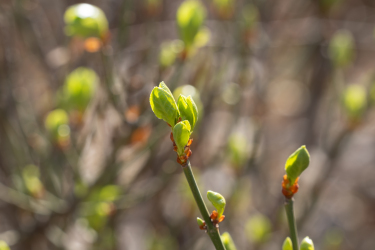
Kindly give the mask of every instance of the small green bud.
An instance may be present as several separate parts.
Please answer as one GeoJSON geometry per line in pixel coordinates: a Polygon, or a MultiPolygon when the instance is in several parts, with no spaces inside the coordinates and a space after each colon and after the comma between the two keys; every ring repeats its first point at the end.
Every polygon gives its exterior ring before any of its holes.
{"type": "Polygon", "coordinates": [[[282,250],[293,250],[293,245],[291,239],[288,237],[287,237],[284,242],[282,248],[282,250]]]}
{"type": "Polygon", "coordinates": [[[189,121],[185,120],[187,121],[182,121],[176,124],[173,128],[173,137],[175,142],[177,146],[177,153],[179,156],[184,155],[184,149],[188,142],[190,138],[191,131],[191,127],[189,121]]]}
{"type": "Polygon", "coordinates": [[[218,213],[218,220],[223,214],[225,209],[226,203],[225,198],[220,194],[209,190],[207,193],[207,197],[209,200],[213,205],[216,209],[218,213]]]}
{"type": "Polygon", "coordinates": [[[296,150],[293,154],[290,155],[286,162],[285,167],[286,173],[288,178],[291,182],[293,184],[294,182],[308,166],[310,162],[310,157],[309,153],[306,148],[306,146],[301,146],[300,148],[296,150]]]}
{"type": "Polygon", "coordinates": [[[191,96],[196,105],[198,109],[198,116],[201,117],[202,117],[203,111],[203,104],[200,97],[200,93],[199,93],[198,89],[191,85],[184,85],[180,86],[173,91],[173,95],[176,100],[178,100],[179,96],[182,95],[187,96],[191,96]]]}
{"type": "Polygon", "coordinates": [[[200,227],[205,225],[205,224],[204,220],[198,217],[197,218],[197,223],[200,227]]]}
{"type": "Polygon", "coordinates": [[[108,30],[108,22],[104,13],[101,9],[97,7],[90,4],[85,3],[81,3],[69,7],[66,11],[64,15],[65,25],[66,23],[65,31],[66,35],[71,36],[77,36],[85,38],[92,37],[103,37],[108,30]]]}
{"type": "Polygon", "coordinates": [[[10,248],[6,242],[1,240],[0,243],[0,250],[10,250],[10,248]]]}
{"type": "Polygon", "coordinates": [[[302,242],[300,246],[300,250],[314,250],[314,246],[313,242],[309,237],[305,237],[302,242]]]}
{"type": "Polygon", "coordinates": [[[98,77],[96,73],[91,69],[83,67],[79,67],[70,73],[66,78],[63,90],[63,99],[65,106],[71,110],[77,110],[83,112],[86,108],[89,103],[95,92],[98,81],[98,77]]]}
{"type": "Polygon", "coordinates": [[[237,249],[230,234],[227,232],[226,232],[221,235],[221,238],[226,250],[237,250],[237,249]]]}
{"type": "Polygon", "coordinates": [[[182,39],[186,47],[190,47],[193,45],[195,38],[199,31],[205,19],[206,13],[205,9],[201,2],[196,0],[187,0],[182,3],[178,9],[177,14],[177,22],[181,39],[182,39]]]}
{"type": "Polygon", "coordinates": [[[345,30],[341,30],[336,32],[330,42],[329,47],[329,55],[331,59],[334,63],[336,67],[340,67],[347,66],[352,60],[354,56],[354,42],[351,33],[345,30]]]}
{"type": "Polygon", "coordinates": [[[346,89],[343,94],[343,103],[346,111],[349,117],[355,119],[360,118],[364,112],[367,104],[366,89],[361,85],[356,84],[356,85],[352,84],[354,85],[349,85],[346,89]]]}
{"type": "Polygon", "coordinates": [[[150,98],[150,104],[152,109],[154,113],[159,119],[163,119],[165,121],[170,125],[173,127],[176,123],[178,119],[179,115],[179,112],[174,98],[171,92],[164,82],[161,82],[159,86],[160,87],[154,87],[154,88],[151,93],[150,98]]]}
{"type": "Polygon", "coordinates": [[[179,109],[182,120],[188,120],[191,126],[191,132],[192,132],[198,119],[198,110],[196,105],[191,96],[186,97],[182,95],[180,95],[177,102],[178,108],[179,109]]]}
{"type": "Polygon", "coordinates": [[[68,127],[69,119],[68,115],[64,110],[60,109],[56,109],[56,110],[51,111],[47,116],[45,120],[45,127],[54,139],[56,139],[69,136],[70,132],[69,125],[68,127]]]}

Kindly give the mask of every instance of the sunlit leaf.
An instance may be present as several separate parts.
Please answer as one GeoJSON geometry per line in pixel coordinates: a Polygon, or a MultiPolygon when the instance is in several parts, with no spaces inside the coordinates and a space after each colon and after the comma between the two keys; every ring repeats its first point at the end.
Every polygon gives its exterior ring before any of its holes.
{"type": "Polygon", "coordinates": [[[216,192],[209,190],[207,193],[207,197],[209,200],[213,205],[216,209],[218,213],[218,218],[220,218],[223,214],[225,209],[226,203],[225,198],[220,194],[216,192]]]}
{"type": "Polygon", "coordinates": [[[180,95],[177,103],[178,107],[182,120],[188,120],[191,126],[191,132],[192,132],[198,119],[198,110],[196,105],[191,96],[186,97],[182,95],[180,95]]]}
{"type": "Polygon", "coordinates": [[[165,121],[170,125],[173,127],[176,123],[179,116],[179,112],[177,108],[177,105],[170,90],[169,89],[164,83],[165,82],[161,82],[159,86],[160,87],[154,87],[154,88],[151,93],[150,98],[150,104],[152,109],[154,113],[159,119],[163,119],[165,121]]]}
{"type": "Polygon", "coordinates": [[[98,77],[96,73],[91,69],[83,67],[79,67],[70,73],[66,78],[65,83],[63,89],[63,105],[67,107],[68,110],[77,110],[83,112],[91,100],[96,90],[98,82],[98,77]]]}
{"type": "Polygon", "coordinates": [[[300,250],[314,250],[314,246],[313,242],[309,237],[305,237],[301,243],[300,248],[300,250]]]}
{"type": "Polygon", "coordinates": [[[64,15],[65,27],[65,31],[68,36],[77,36],[85,38],[90,37],[103,37],[108,30],[108,22],[104,13],[101,9],[97,7],[90,4],[85,3],[81,3],[69,7],[66,11],[64,15]]]}
{"type": "Polygon", "coordinates": [[[287,237],[284,242],[282,248],[282,250],[293,250],[293,245],[291,239],[288,237],[287,237]]]}
{"type": "Polygon", "coordinates": [[[361,85],[356,84],[356,85],[352,84],[354,85],[349,85],[345,90],[343,94],[343,103],[346,111],[349,117],[356,119],[361,117],[363,114],[366,108],[367,102],[367,96],[365,87],[361,85]]]}
{"type": "Polygon", "coordinates": [[[190,47],[193,44],[195,37],[199,31],[205,19],[206,13],[205,9],[201,2],[196,0],[187,0],[182,3],[178,9],[177,14],[177,22],[181,39],[182,39],[186,47],[190,47]]]}
{"type": "Polygon", "coordinates": [[[296,150],[293,154],[290,155],[286,162],[285,167],[286,173],[289,180],[290,180],[292,184],[301,174],[308,166],[310,162],[310,156],[305,146],[301,146],[300,148],[296,150]]]}

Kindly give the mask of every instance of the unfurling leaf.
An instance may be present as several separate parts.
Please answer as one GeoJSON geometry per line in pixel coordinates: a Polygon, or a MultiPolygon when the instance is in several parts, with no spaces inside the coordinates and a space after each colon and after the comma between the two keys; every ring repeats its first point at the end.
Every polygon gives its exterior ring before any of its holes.
{"type": "Polygon", "coordinates": [[[300,250],[314,250],[314,246],[313,242],[309,237],[305,237],[302,242],[300,246],[300,250]]]}
{"type": "Polygon", "coordinates": [[[56,109],[56,110],[51,111],[47,116],[45,120],[45,127],[54,139],[58,139],[56,138],[61,137],[67,136],[70,134],[69,125],[68,127],[69,119],[68,115],[64,110],[60,109],[56,109]]]}
{"type": "Polygon", "coordinates": [[[220,194],[216,192],[210,191],[210,189],[207,193],[207,196],[209,200],[213,205],[216,209],[218,213],[218,220],[223,214],[225,209],[226,203],[225,198],[220,194]]]}
{"type": "Polygon", "coordinates": [[[160,119],[162,119],[168,123],[172,127],[175,125],[177,121],[179,116],[179,112],[175,101],[171,92],[168,87],[163,83],[165,82],[161,82],[159,86],[160,87],[154,87],[154,88],[151,93],[150,98],[150,104],[152,109],[156,116],[160,119]]]}
{"type": "Polygon", "coordinates": [[[357,85],[349,85],[345,90],[343,96],[343,103],[348,116],[353,119],[357,119],[361,117],[365,110],[367,105],[366,88],[361,85],[355,84],[357,85]]]}
{"type": "Polygon", "coordinates": [[[230,234],[227,232],[226,232],[221,235],[221,238],[226,250],[237,250],[237,249],[230,234]]]}
{"type": "Polygon", "coordinates": [[[195,0],[187,0],[182,3],[178,9],[177,14],[177,22],[181,39],[185,44],[186,47],[190,47],[193,45],[195,38],[201,27],[204,21],[206,14],[205,8],[199,1],[195,0]]]}
{"type": "Polygon", "coordinates": [[[308,166],[310,162],[310,156],[305,146],[301,146],[300,148],[295,151],[292,155],[290,155],[286,162],[285,167],[286,172],[288,179],[291,181],[292,185],[295,181],[308,166]]]}
{"type": "Polygon", "coordinates": [[[191,96],[186,97],[182,95],[180,95],[177,103],[178,107],[182,120],[188,120],[191,126],[191,132],[192,132],[198,119],[198,110],[196,105],[191,96]]]}
{"type": "Polygon", "coordinates": [[[92,37],[103,37],[108,30],[108,22],[104,13],[101,9],[97,7],[90,4],[85,3],[81,3],[69,7],[66,11],[64,15],[65,25],[66,23],[65,31],[68,36],[77,36],[85,38],[92,37]]]}
{"type": "Polygon", "coordinates": [[[177,154],[180,156],[184,155],[184,149],[188,142],[190,138],[191,131],[191,127],[189,121],[185,120],[187,121],[182,121],[176,124],[173,129],[173,137],[175,142],[177,146],[177,154]]]}
{"type": "Polygon", "coordinates": [[[69,110],[77,110],[83,112],[86,108],[94,94],[97,86],[98,80],[99,79],[96,73],[91,69],[83,67],[79,67],[73,71],[67,76],[63,89],[63,98],[64,104],[69,110]]]}
{"type": "Polygon", "coordinates": [[[287,237],[284,242],[282,248],[282,250],[293,250],[293,245],[291,239],[288,237],[287,237]]]}

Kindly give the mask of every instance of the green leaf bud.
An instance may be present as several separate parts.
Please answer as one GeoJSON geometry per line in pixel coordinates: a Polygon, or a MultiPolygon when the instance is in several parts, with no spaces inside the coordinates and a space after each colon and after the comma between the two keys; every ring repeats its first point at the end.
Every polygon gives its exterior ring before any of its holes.
{"type": "Polygon", "coordinates": [[[193,45],[195,38],[201,27],[205,19],[206,11],[204,7],[200,1],[194,0],[187,0],[182,3],[178,9],[177,14],[177,22],[180,35],[181,39],[185,44],[186,47],[190,47],[193,45]]]}
{"type": "Polygon", "coordinates": [[[191,96],[186,97],[182,95],[180,95],[177,103],[178,107],[182,120],[188,120],[191,126],[191,132],[192,132],[198,119],[198,110],[196,105],[191,96]]]}
{"type": "Polygon", "coordinates": [[[62,96],[64,104],[69,110],[77,110],[83,112],[86,108],[93,96],[95,92],[97,85],[99,79],[96,73],[91,69],[83,67],[79,67],[70,73],[66,78],[65,83],[63,89],[63,96],[62,96]]]}
{"type": "Polygon", "coordinates": [[[154,113],[159,119],[163,119],[165,121],[170,125],[173,127],[176,123],[178,119],[179,115],[179,112],[174,98],[171,92],[164,82],[161,82],[159,86],[160,87],[154,87],[154,88],[151,93],[150,98],[150,104],[152,109],[154,113]]]}
{"type": "Polygon", "coordinates": [[[287,237],[284,242],[282,248],[282,250],[293,250],[293,245],[291,239],[288,237],[287,237]]]}
{"type": "Polygon", "coordinates": [[[0,250],[10,250],[10,248],[6,242],[1,240],[0,243],[0,250]]]}
{"type": "Polygon", "coordinates": [[[51,111],[47,116],[45,120],[45,127],[49,133],[50,133],[53,138],[57,139],[60,137],[64,137],[69,136],[70,132],[69,125],[68,127],[69,119],[68,115],[64,110],[60,109],[56,109],[56,110],[51,111]]]}
{"type": "Polygon", "coordinates": [[[202,219],[198,217],[197,218],[197,223],[200,227],[205,225],[205,221],[202,219]]]}
{"type": "Polygon", "coordinates": [[[178,100],[179,96],[182,95],[187,96],[191,96],[196,105],[198,109],[198,116],[201,117],[202,117],[203,111],[203,104],[200,97],[200,93],[199,93],[198,89],[191,85],[184,85],[180,86],[173,91],[173,94],[175,99],[178,100]]]}
{"type": "Polygon", "coordinates": [[[237,249],[230,234],[227,232],[226,232],[221,235],[221,238],[226,250],[237,250],[237,249]]]}
{"type": "Polygon", "coordinates": [[[351,33],[345,30],[341,30],[336,32],[330,42],[329,47],[329,55],[336,67],[340,67],[347,66],[352,60],[354,56],[354,41],[352,36],[351,33]]]}
{"type": "Polygon", "coordinates": [[[313,242],[309,237],[305,237],[302,242],[300,246],[300,250],[314,250],[314,246],[313,242]]]}
{"type": "Polygon", "coordinates": [[[308,166],[310,162],[310,157],[309,153],[306,148],[306,146],[301,146],[300,148],[296,150],[293,154],[290,155],[286,162],[285,167],[286,172],[288,179],[291,181],[292,185],[295,181],[308,166]]]}
{"type": "Polygon", "coordinates": [[[182,121],[176,124],[173,128],[173,137],[175,142],[177,146],[177,154],[180,156],[184,155],[184,149],[188,142],[190,138],[191,131],[191,127],[189,121],[185,120],[187,121],[182,121]]]}
{"type": "Polygon", "coordinates": [[[77,36],[85,38],[92,37],[103,37],[108,30],[108,22],[104,13],[101,9],[97,7],[90,4],[85,3],[81,3],[69,7],[66,11],[64,15],[64,20],[66,25],[65,30],[66,35],[71,36],[77,36]]]}
{"type": "Polygon", "coordinates": [[[223,214],[225,209],[226,203],[225,198],[220,194],[216,192],[209,190],[207,193],[207,197],[209,200],[213,205],[216,209],[218,213],[218,220],[223,214]]]}
{"type": "Polygon", "coordinates": [[[354,85],[348,85],[343,94],[343,104],[348,116],[353,119],[357,119],[361,117],[363,114],[366,108],[367,102],[366,90],[364,86],[356,84],[356,85],[352,84],[354,85]]]}

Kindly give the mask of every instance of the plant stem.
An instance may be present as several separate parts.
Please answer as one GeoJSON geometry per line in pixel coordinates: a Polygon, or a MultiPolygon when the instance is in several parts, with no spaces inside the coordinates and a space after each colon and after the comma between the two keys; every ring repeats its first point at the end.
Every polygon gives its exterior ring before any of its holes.
{"type": "Polygon", "coordinates": [[[191,168],[190,161],[188,160],[184,166],[183,164],[183,170],[190,187],[191,190],[196,202],[205,222],[207,227],[207,232],[216,249],[217,250],[225,250],[225,248],[222,242],[219,232],[218,228],[217,228],[212,224],[210,216],[204,201],[200,192],[191,168]]]}
{"type": "Polygon", "coordinates": [[[294,210],[293,206],[294,200],[293,198],[290,199],[286,198],[285,203],[285,208],[287,216],[290,231],[290,235],[292,242],[293,246],[293,250],[299,250],[298,236],[297,231],[296,223],[294,215],[294,210]]]}

